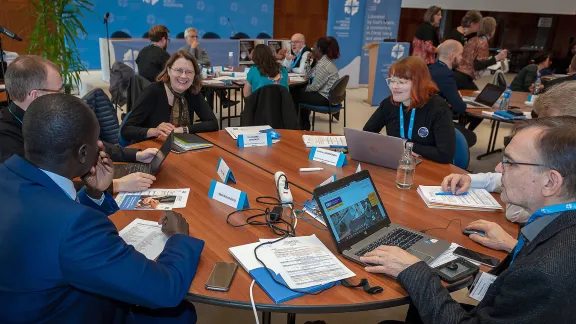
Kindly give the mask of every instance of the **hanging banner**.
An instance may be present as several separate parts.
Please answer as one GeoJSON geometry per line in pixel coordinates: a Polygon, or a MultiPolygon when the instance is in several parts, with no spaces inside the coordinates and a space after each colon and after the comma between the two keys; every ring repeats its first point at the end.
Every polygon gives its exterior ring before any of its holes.
{"type": "MultiPolygon", "coordinates": [[[[376,42],[378,43],[388,41],[396,42],[401,11],[402,0],[367,0],[365,15],[365,21],[363,33],[363,41],[362,46],[376,42]]],[[[359,84],[368,84],[369,72],[369,51],[366,49],[362,49],[361,63],[360,67],[359,84]]]]}
{"type": "Polygon", "coordinates": [[[374,106],[378,106],[382,100],[391,95],[390,89],[386,82],[386,78],[388,78],[388,71],[393,63],[404,57],[409,56],[410,47],[410,43],[399,43],[387,42],[385,43],[380,43],[378,50],[378,56],[377,69],[374,82],[374,87],[375,91],[373,93],[371,105],[374,106]]]}
{"type": "Polygon", "coordinates": [[[339,44],[340,50],[340,58],[335,61],[338,68],[340,77],[347,75],[351,76],[347,87],[357,87],[359,84],[360,65],[362,50],[362,34],[364,26],[365,10],[367,0],[329,0],[328,24],[327,35],[336,38],[339,44]]]}

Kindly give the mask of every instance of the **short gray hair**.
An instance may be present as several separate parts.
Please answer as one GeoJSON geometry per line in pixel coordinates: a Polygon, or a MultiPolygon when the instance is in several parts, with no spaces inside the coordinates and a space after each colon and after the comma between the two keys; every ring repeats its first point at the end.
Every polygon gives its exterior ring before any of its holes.
{"type": "Polygon", "coordinates": [[[576,81],[567,81],[554,86],[538,96],[533,106],[536,113],[540,116],[551,116],[551,114],[561,116],[576,116],[576,81]]]}
{"type": "Polygon", "coordinates": [[[198,30],[196,28],[190,27],[188,28],[186,28],[184,34],[185,38],[188,34],[188,33],[195,32],[198,34],[198,30]]]}
{"type": "Polygon", "coordinates": [[[34,90],[41,89],[45,87],[49,67],[54,69],[55,71],[59,71],[58,66],[52,62],[39,56],[31,55],[18,56],[9,66],[8,66],[5,77],[6,90],[15,101],[23,102],[33,89],[34,90]]]}

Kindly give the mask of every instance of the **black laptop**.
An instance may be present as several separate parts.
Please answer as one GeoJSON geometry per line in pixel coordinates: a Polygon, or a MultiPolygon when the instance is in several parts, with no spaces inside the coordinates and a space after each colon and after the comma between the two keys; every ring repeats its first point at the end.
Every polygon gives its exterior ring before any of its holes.
{"type": "Polygon", "coordinates": [[[391,223],[389,216],[386,211],[368,171],[364,170],[324,186],[319,187],[314,190],[314,196],[325,221],[339,252],[345,257],[353,261],[366,266],[358,258],[382,245],[390,245],[399,247],[428,263],[436,258],[450,247],[450,242],[435,238],[427,234],[391,223]]]}
{"type": "Polygon", "coordinates": [[[506,89],[505,87],[501,87],[497,85],[488,83],[484,88],[480,94],[476,98],[470,97],[464,97],[463,100],[467,105],[468,108],[487,108],[492,109],[495,104],[506,89]]]}
{"type": "Polygon", "coordinates": [[[174,141],[174,133],[172,132],[167,138],[150,163],[136,163],[114,164],[114,178],[120,178],[132,173],[140,172],[155,175],[162,164],[170,152],[174,141]]]}

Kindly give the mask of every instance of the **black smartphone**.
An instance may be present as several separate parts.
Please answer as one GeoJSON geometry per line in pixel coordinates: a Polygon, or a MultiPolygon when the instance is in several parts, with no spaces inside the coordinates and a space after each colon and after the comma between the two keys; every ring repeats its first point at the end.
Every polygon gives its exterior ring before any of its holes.
{"type": "Polygon", "coordinates": [[[475,261],[480,263],[491,267],[494,267],[501,261],[498,259],[490,256],[471,250],[461,247],[459,247],[455,249],[453,253],[466,259],[475,261]]]}
{"type": "Polygon", "coordinates": [[[214,267],[211,274],[206,283],[205,286],[206,289],[218,291],[228,291],[230,286],[238,267],[238,265],[234,263],[221,262],[217,262],[214,267]]]}

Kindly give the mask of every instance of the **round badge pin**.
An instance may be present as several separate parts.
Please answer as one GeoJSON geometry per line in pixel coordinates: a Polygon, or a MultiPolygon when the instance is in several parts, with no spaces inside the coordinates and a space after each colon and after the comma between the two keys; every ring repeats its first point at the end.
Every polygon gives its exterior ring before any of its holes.
{"type": "Polygon", "coordinates": [[[418,129],[418,135],[423,138],[427,137],[429,135],[429,131],[426,127],[422,127],[418,129]]]}

